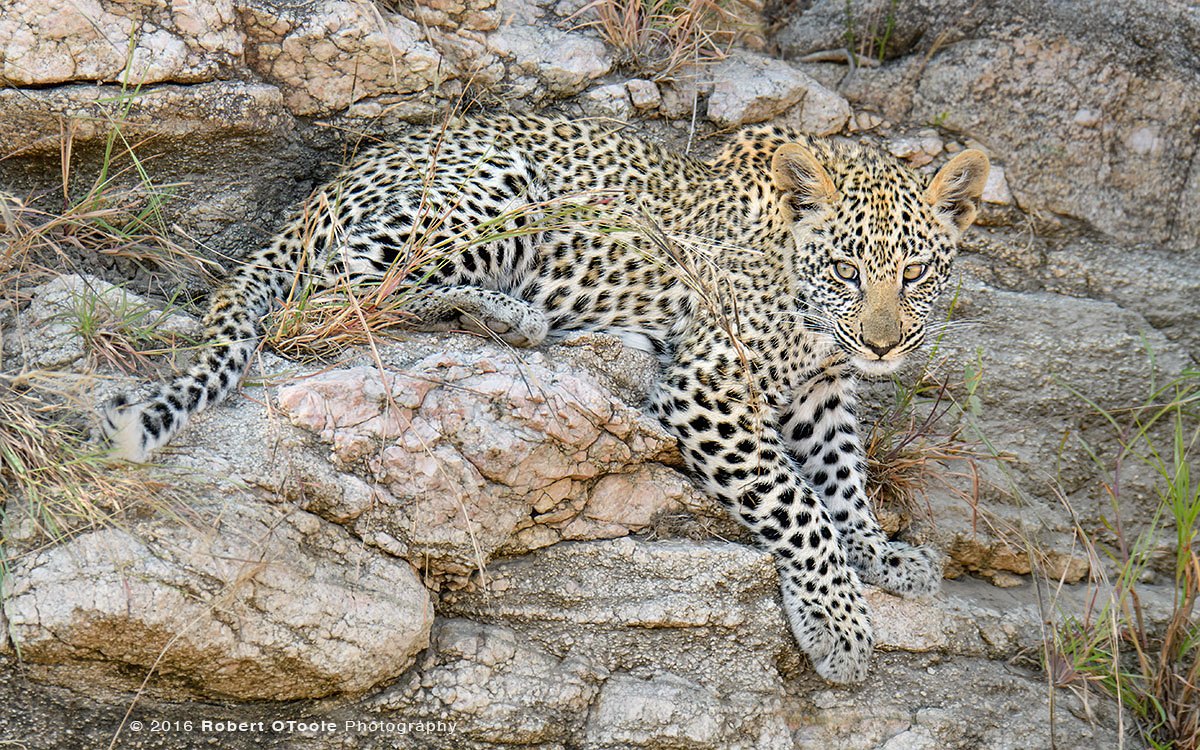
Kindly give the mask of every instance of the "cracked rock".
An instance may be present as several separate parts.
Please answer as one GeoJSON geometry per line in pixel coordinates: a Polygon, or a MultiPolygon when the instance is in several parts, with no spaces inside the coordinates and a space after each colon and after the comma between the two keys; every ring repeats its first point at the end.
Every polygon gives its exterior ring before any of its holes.
{"type": "Polygon", "coordinates": [[[135,690],[147,670],[153,669],[160,685],[195,694],[253,700],[289,700],[363,691],[401,675],[427,644],[434,611],[428,594],[409,564],[374,553],[344,531],[286,506],[233,502],[195,518],[208,523],[203,529],[168,521],[90,531],[9,562],[11,578],[3,603],[11,634],[27,667],[46,681],[79,688],[102,686],[135,690]]]}

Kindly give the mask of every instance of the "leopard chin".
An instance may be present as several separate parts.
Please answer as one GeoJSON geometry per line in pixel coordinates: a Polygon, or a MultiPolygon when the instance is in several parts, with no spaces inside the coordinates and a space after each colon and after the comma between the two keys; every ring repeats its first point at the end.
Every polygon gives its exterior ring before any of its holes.
{"type": "Polygon", "coordinates": [[[851,356],[851,361],[853,365],[860,373],[869,378],[881,377],[895,372],[904,363],[904,357],[898,357],[891,359],[868,359],[858,356],[851,356]]]}

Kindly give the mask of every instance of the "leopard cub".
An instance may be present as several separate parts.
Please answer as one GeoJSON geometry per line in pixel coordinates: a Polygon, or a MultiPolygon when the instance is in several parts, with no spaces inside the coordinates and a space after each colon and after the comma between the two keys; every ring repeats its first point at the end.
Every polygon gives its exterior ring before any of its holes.
{"type": "Polygon", "coordinates": [[[970,149],[955,156],[929,181],[878,151],[769,126],[743,130],[707,163],[639,139],[610,124],[499,114],[454,122],[444,129],[410,134],[371,149],[321,190],[266,248],[254,254],[211,296],[201,359],[186,375],[156,388],[145,400],[120,395],[108,405],[103,429],[123,456],[141,460],[174,437],[193,414],[224,399],[240,380],[260,337],[259,321],[302,272],[319,286],[376,283],[417,244],[451,249],[409,281],[415,314],[427,329],[472,328],[527,347],[572,330],[608,331],[660,357],[663,372],[651,404],[676,437],[694,480],[735,515],[776,558],[786,613],[798,643],[824,678],[840,683],[864,678],[874,640],[860,581],[908,596],[936,591],[941,577],[940,557],[931,549],[891,541],[881,532],[864,491],[865,463],[853,407],[856,375],[889,373],[923,343],[930,307],[946,283],[959,239],[975,218],[989,166],[984,154],[970,149]],[[590,215],[627,231],[599,231],[566,222],[535,223],[549,201],[591,195],[590,215]]]}

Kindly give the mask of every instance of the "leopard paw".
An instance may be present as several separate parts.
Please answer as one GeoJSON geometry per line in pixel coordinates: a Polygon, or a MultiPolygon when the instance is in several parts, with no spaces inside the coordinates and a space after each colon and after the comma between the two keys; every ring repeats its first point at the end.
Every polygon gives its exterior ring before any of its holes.
{"type": "Polygon", "coordinates": [[[783,587],[784,604],[793,633],[802,650],[808,655],[817,673],[830,682],[839,683],[858,683],[867,676],[874,640],[867,607],[863,599],[856,590],[857,581],[830,593],[827,599],[804,594],[805,586],[794,580],[785,580],[783,587]]]}
{"type": "Polygon", "coordinates": [[[892,541],[886,544],[875,562],[861,571],[863,580],[893,593],[908,597],[916,597],[935,593],[939,590],[943,574],[943,559],[940,553],[930,547],[910,545],[904,542],[892,541]]]}

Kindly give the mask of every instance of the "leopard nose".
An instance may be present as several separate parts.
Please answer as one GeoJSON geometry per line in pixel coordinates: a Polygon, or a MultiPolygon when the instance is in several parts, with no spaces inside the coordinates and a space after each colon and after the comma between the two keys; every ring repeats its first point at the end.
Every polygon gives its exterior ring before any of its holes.
{"type": "Polygon", "coordinates": [[[879,357],[881,358],[894,349],[898,341],[875,343],[862,336],[862,343],[879,357]]]}

